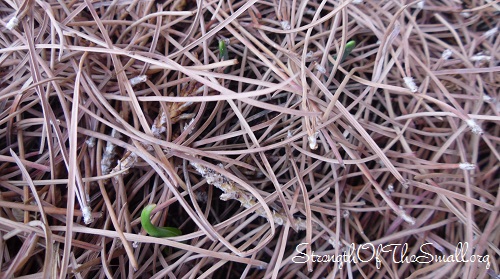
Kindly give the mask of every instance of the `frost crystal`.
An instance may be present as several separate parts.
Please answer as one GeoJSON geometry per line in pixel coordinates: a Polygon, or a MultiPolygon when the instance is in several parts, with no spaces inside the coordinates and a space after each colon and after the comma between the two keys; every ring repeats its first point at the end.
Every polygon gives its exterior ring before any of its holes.
{"type": "MultiPolygon", "coordinates": [[[[189,123],[185,123],[183,129],[183,131],[186,131],[191,125],[194,121],[194,117],[193,119],[192,117],[189,123]]],[[[192,128],[188,133],[191,134],[192,132],[192,128]]]]}
{"type": "Polygon", "coordinates": [[[138,76],[131,79],[129,81],[132,86],[136,85],[140,83],[146,82],[147,80],[147,76],[145,75],[140,75],[142,76],[138,76]]]}
{"type": "Polygon", "coordinates": [[[468,12],[461,12],[460,15],[465,18],[467,18],[471,17],[472,14],[468,12]]]}
{"type": "Polygon", "coordinates": [[[470,119],[466,121],[467,124],[471,129],[474,134],[482,134],[483,132],[482,128],[477,124],[476,123],[474,119],[470,119]]]}
{"type": "Polygon", "coordinates": [[[6,28],[9,30],[11,30],[18,26],[19,22],[18,18],[17,17],[13,17],[13,19],[12,17],[6,25],[6,28]]]}
{"type": "Polygon", "coordinates": [[[498,31],[498,29],[499,28],[495,27],[484,33],[484,36],[487,38],[494,36],[498,31]]]}
{"type": "Polygon", "coordinates": [[[489,61],[491,60],[491,56],[484,55],[481,53],[479,53],[475,55],[471,57],[470,56],[470,61],[474,62],[485,61],[489,61]]]}
{"type": "Polygon", "coordinates": [[[409,216],[404,212],[401,215],[401,217],[403,220],[411,225],[414,225],[416,221],[415,220],[413,217],[409,216]]]}
{"type": "Polygon", "coordinates": [[[441,59],[447,60],[451,57],[452,53],[453,52],[449,49],[445,49],[443,52],[441,57],[443,58],[441,59]]]}
{"type": "Polygon", "coordinates": [[[342,214],[343,216],[343,218],[348,218],[350,214],[349,210],[344,210],[342,214]]]}
{"type": "Polygon", "coordinates": [[[317,141],[319,134],[319,132],[315,132],[314,134],[308,137],[309,145],[309,147],[313,150],[317,149],[317,141]]]}
{"type": "Polygon", "coordinates": [[[91,208],[88,206],[82,208],[82,214],[84,219],[84,223],[88,225],[88,224],[92,223],[93,219],[92,215],[91,214],[91,208]]]}
{"type": "Polygon", "coordinates": [[[404,77],[403,79],[408,89],[410,89],[411,92],[414,93],[418,91],[418,88],[413,80],[413,78],[411,77],[404,77]]]}
{"type": "Polygon", "coordinates": [[[322,74],[325,74],[326,73],[326,69],[322,66],[320,64],[316,64],[316,68],[318,71],[319,72],[322,74]]]}
{"type": "Polygon", "coordinates": [[[290,23],[287,21],[283,21],[282,20],[281,25],[284,30],[290,30],[291,28],[290,23]]]}
{"type": "Polygon", "coordinates": [[[473,170],[475,169],[475,165],[467,162],[464,162],[459,164],[459,168],[463,170],[473,170]]]}
{"type": "Polygon", "coordinates": [[[483,101],[487,103],[492,103],[496,100],[490,96],[486,94],[484,94],[483,97],[483,101]]]}
{"type": "Polygon", "coordinates": [[[314,9],[309,8],[309,10],[308,8],[305,12],[305,14],[310,15],[315,15],[315,13],[316,13],[314,9]]]}
{"type": "Polygon", "coordinates": [[[388,191],[392,193],[393,191],[394,193],[394,186],[391,184],[389,184],[388,187],[388,191]]]}
{"type": "Polygon", "coordinates": [[[387,190],[385,192],[389,197],[393,192],[394,194],[394,186],[391,184],[389,184],[387,190]]]}
{"type": "Polygon", "coordinates": [[[85,142],[88,146],[89,148],[93,148],[95,146],[96,138],[92,137],[88,138],[85,142]]]}

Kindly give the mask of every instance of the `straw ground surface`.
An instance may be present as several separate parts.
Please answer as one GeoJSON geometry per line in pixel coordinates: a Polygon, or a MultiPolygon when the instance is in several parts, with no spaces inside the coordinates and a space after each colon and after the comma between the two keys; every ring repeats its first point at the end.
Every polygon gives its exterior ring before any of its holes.
{"type": "Polygon", "coordinates": [[[499,278],[500,198],[499,190],[500,128],[499,2],[494,0],[442,1],[339,1],[251,0],[247,1],[199,0],[135,1],[49,0],[1,0],[0,13],[0,278],[499,278]],[[141,210],[149,204],[157,204],[150,219],[154,225],[180,228],[182,235],[170,238],[150,237],[141,226],[141,210]]]}

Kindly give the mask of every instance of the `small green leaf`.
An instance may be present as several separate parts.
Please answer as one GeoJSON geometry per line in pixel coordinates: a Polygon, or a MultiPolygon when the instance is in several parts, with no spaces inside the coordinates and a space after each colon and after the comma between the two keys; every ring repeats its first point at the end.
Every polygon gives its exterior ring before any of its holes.
{"type": "Polygon", "coordinates": [[[145,231],[150,235],[156,237],[173,237],[177,236],[182,235],[182,231],[177,228],[169,227],[158,227],[152,224],[150,218],[151,213],[152,211],[156,206],[156,204],[151,204],[149,205],[148,205],[142,210],[141,215],[141,224],[145,231]]]}

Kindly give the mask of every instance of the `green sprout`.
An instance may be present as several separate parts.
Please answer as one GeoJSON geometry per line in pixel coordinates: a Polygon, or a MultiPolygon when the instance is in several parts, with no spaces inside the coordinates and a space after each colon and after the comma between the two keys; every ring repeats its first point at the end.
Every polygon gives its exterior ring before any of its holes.
{"type": "Polygon", "coordinates": [[[182,231],[177,228],[169,227],[158,227],[152,224],[150,218],[151,213],[152,211],[156,206],[156,204],[151,204],[149,205],[148,205],[142,210],[141,215],[141,224],[145,231],[150,235],[156,237],[173,237],[177,236],[182,235],[182,231]]]}
{"type": "MultiPolygon", "coordinates": [[[[345,46],[343,55],[339,63],[342,63],[352,51],[356,46],[356,41],[352,40],[350,41],[348,41],[345,46]]],[[[335,61],[337,58],[337,56],[334,56],[335,61]]]]}
{"type": "Polygon", "coordinates": [[[226,44],[225,39],[221,39],[220,41],[219,39],[219,57],[221,61],[225,61],[229,60],[229,57],[227,48],[226,44]]]}
{"type": "MultiPolygon", "coordinates": [[[[219,40],[219,57],[220,61],[225,61],[229,60],[229,56],[227,47],[226,42],[229,43],[229,40],[224,38],[219,40]]],[[[227,74],[230,72],[230,67],[227,67],[224,69],[224,73],[227,74]]]]}

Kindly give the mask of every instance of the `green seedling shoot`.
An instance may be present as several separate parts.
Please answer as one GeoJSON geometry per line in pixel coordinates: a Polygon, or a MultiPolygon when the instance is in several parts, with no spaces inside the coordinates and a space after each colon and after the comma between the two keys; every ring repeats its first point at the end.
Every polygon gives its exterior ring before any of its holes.
{"type": "Polygon", "coordinates": [[[145,231],[150,235],[154,237],[173,237],[177,236],[182,235],[182,231],[177,228],[169,227],[158,227],[152,224],[150,218],[151,213],[152,211],[156,206],[156,204],[151,204],[149,205],[148,205],[142,210],[141,215],[141,224],[145,231]]]}
{"type": "Polygon", "coordinates": [[[221,61],[225,61],[229,60],[229,57],[227,48],[226,44],[225,39],[221,39],[220,41],[219,39],[219,58],[221,61]]]}
{"type": "MultiPolygon", "coordinates": [[[[347,42],[345,46],[343,55],[339,63],[342,63],[352,51],[356,46],[356,42],[354,40],[350,40],[352,41],[347,42]]],[[[337,58],[337,56],[334,56],[335,61],[337,58]]]]}
{"type": "MultiPolygon", "coordinates": [[[[227,47],[226,42],[229,42],[229,40],[222,38],[224,39],[219,40],[219,57],[220,61],[225,61],[229,60],[229,56],[227,47]]],[[[228,74],[230,71],[230,67],[226,67],[224,71],[225,74],[228,74]]]]}

